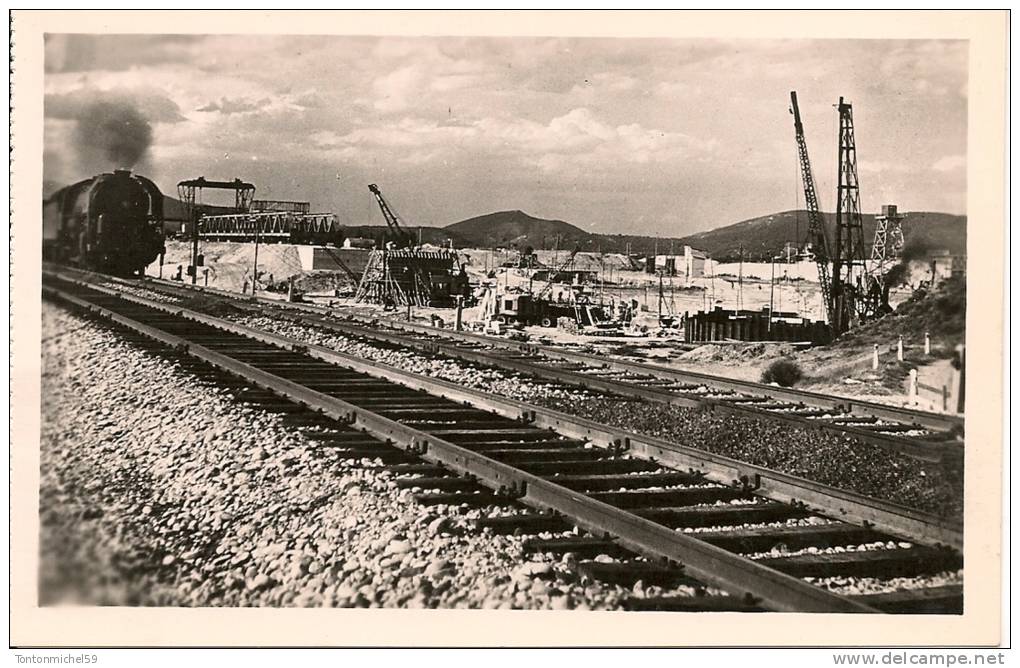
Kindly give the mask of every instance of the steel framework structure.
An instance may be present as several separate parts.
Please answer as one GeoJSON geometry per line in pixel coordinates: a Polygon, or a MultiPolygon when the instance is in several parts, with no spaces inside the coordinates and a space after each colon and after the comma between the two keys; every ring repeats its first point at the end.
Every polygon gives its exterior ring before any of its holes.
{"type": "Polygon", "coordinates": [[[340,234],[335,214],[322,213],[299,214],[287,212],[259,212],[250,213],[201,216],[199,223],[199,236],[204,239],[229,240],[250,240],[258,236],[266,240],[299,241],[340,234]]]}
{"type": "Polygon", "coordinates": [[[873,271],[881,273],[879,269],[892,262],[897,261],[904,245],[904,236],[902,228],[902,222],[905,216],[898,213],[895,205],[885,205],[881,215],[876,217],[876,229],[872,253],[873,271]]]}
{"type": "Polygon", "coordinates": [[[823,295],[823,304],[830,320],[834,312],[833,293],[830,276],[829,240],[824,218],[820,211],[815,184],[799,110],[796,92],[791,91],[791,112],[794,116],[796,141],[798,148],[798,155],[805,196],[805,202],[808,213],[809,231],[823,295]]]}
{"type": "Polygon", "coordinates": [[[197,281],[199,258],[198,248],[199,240],[197,206],[204,189],[233,190],[235,194],[235,209],[239,214],[249,211],[255,192],[255,186],[236,178],[232,181],[215,181],[207,180],[204,176],[196,179],[184,180],[178,183],[178,189],[179,197],[184,206],[186,219],[192,241],[192,257],[189,272],[194,285],[197,281]]]}
{"type": "Polygon", "coordinates": [[[389,241],[393,243],[397,248],[410,248],[415,244],[412,236],[401,224],[402,222],[398,215],[394,212],[382,195],[380,190],[376,184],[370,184],[368,188],[375,198],[389,230],[389,241]]]}
{"type": "Polygon", "coordinates": [[[866,264],[867,257],[864,240],[861,210],[856,148],[852,105],[840,97],[837,107],[839,118],[839,145],[837,203],[836,214],[836,237],[833,258],[832,290],[834,307],[831,322],[836,334],[845,332],[852,326],[877,314],[881,294],[876,295],[874,282],[866,264]]]}

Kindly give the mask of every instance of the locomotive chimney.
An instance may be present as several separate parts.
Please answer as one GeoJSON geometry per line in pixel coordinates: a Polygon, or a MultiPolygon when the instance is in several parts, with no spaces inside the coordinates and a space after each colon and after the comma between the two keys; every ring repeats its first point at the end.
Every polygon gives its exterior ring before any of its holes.
{"type": "Polygon", "coordinates": [[[127,177],[131,175],[131,169],[120,168],[119,169],[115,169],[113,173],[117,176],[127,177]]]}

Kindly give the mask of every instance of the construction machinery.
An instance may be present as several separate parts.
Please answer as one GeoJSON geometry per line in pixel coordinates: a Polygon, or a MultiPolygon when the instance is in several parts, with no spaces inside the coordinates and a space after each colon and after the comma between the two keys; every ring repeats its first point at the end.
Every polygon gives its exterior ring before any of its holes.
{"type": "Polygon", "coordinates": [[[598,305],[576,301],[558,302],[539,298],[527,293],[497,295],[495,303],[494,316],[497,321],[505,324],[527,326],[536,325],[549,328],[557,326],[560,319],[564,318],[575,324],[578,331],[591,332],[611,325],[604,309],[598,305]]]}
{"type": "Polygon", "coordinates": [[[368,188],[375,198],[381,211],[387,226],[388,232],[385,246],[393,248],[412,248],[414,245],[414,237],[401,224],[401,219],[392,209],[384,198],[380,190],[376,184],[370,184],[368,188]]]}
{"type": "Polygon", "coordinates": [[[791,94],[791,112],[794,116],[796,141],[798,148],[798,155],[805,196],[805,202],[808,213],[808,233],[818,271],[823,298],[826,319],[831,321],[834,311],[830,267],[828,234],[824,219],[819,207],[815,183],[810,161],[798,105],[797,95],[794,90],[791,94]]]}
{"type": "Polygon", "coordinates": [[[451,249],[432,250],[415,247],[413,236],[407,232],[401,220],[386,201],[377,185],[371,183],[368,187],[375,197],[386,222],[388,231],[383,249],[371,252],[355,296],[355,301],[379,304],[389,308],[406,305],[415,306],[451,307],[457,303],[457,299],[469,297],[468,281],[457,252],[451,249]]]}
{"type": "Polygon", "coordinates": [[[201,208],[202,193],[207,189],[224,190],[232,190],[235,194],[235,203],[232,213],[245,214],[250,211],[255,192],[255,186],[236,178],[232,181],[222,181],[208,180],[203,176],[196,179],[185,180],[178,182],[178,192],[185,211],[186,229],[192,241],[191,263],[188,267],[188,274],[191,278],[192,285],[197,283],[198,267],[204,265],[204,258],[199,253],[199,212],[201,208]]]}
{"type": "Polygon", "coordinates": [[[875,217],[876,227],[871,258],[871,272],[881,287],[883,304],[888,303],[888,293],[897,281],[902,279],[907,269],[902,265],[905,242],[902,223],[906,215],[899,213],[896,204],[882,205],[881,214],[875,217]]]}
{"type": "Polygon", "coordinates": [[[536,296],[536,299],[541,300],[546,298],[551,292],[557,276],[570,267],[579,251],[579,247],[575,247],[570,253],[566,260],[549,272],[547,282],[536,296]]]}
{"type": "Polygon", "coordinates": [[[795,122],[795,133],[809,219],[809,231],[819,275],[827,319],[835,337],[860,323],[873,318],[888,310],[887,292],[868,268],[863,232],[852,105],[840,97],[837,106],[839,117],[837,193],[835,236],[834,243],[830,245],[824,218],[820,210],[795,91],[791,93],[792,112],[795,122]]]}
{"type": "Polygon", "coordinates": [[[836,214],[836,241],[833,262],[834,293],[837,311],[832,324],[836,332],[841,333],[862,322],[878,316],[885,308],[880,282],[873,276],[866,263],[868,257],[864,240],[860,199],[852,105],[840,97],[837,107],[839,115],[839,159],[836,214]]]}
{"type": "Polygon", "coordinates": [[[897,262],[905,244],[902,223],[905,216],[899,213],[896,204],[882,205],[882,214],[875,217],[876,227],[871,259],[875,265],[882,266],[892,262],[897,262]]]}

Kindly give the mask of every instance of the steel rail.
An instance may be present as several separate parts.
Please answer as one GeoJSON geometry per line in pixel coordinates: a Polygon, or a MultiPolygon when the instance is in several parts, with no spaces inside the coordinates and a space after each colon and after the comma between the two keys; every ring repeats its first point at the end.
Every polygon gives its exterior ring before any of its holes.
{"type": "MultiPolygon", "coordinates": [[[[676,369],[653,364],[616,360],[587,353],[566,350],[553,346],[498,339],[468,332],[455,332],[430,326],[387,318],[375,318],[393,327],[432,336],[441,336],[517,350],[527,354],[539,354],[558,359],[625,372],[644,373],[679,382],[702,384],[726,390],[763,396],[780,401],[785,401],[836,410],[853,415],[884,418],[903,424],[910,424],[942,432],[963,428],[964,421],[962,417],[885,405],[860,400],[780,387],[697,372],[676,369]]],[[[372,319],[345,313],[344,317],[369,323],[372,319]]]]}
{"type": "MultiPolygon", "coordinates": [[[[511,492],[516,499],[534,507],[556,511],[587,530],[613,535],[623,546],[648,556],[680,564],[692,577],[718,587],[745,601],[779,611],[795,612],[874,613],[879,611],[858,601],[835,594],[750,560],[568,489],[422,431],[366,410],[348,402],[311,389],[116,312],[111,309],[65,291],[44,285],[44,293],[124,326],[252,383],[414,453],[427,461],[442,465],[497,491],[511,492]]],[[[127,302],[198,322],[216,320],[185,309],[172,309],[162,304],[107,292],[127,302]]],[[[296,352],[308,353],[303,344],[289,341],[288,348],[296,352]]]]}
{"type": "Polygon", "coordinates": [[[291,316],[300,318],[304,322],[350,335],[363,337],[435,354],[441,354],[466,361],[528,374],[571,385],[678,406],[703,409],[713,412],[737,414],[746,417],[785,422],[805,429],[829,431],[844,436],[850,436],[890,451],[928,462],[941,462],[945,458],[962,461],[963,449],[958,442],[931,442],[874,431],[854,426],[827,422],[793,414],[766,410],[747,405],[709,397],[692,398],[667,391],[634,383],[596,377],[573,371],[556,369],[526,359],[510,358],[483,351],[467,350],[454,343],[444,343],[441,336],[425,340],[371,328],[367,325],[353,325],[328,319],[320,316],[291,316]]]}
{"type": "MultiPolygon", "coordinates": [[[[157,279],[145,279],[178,294],[201,291],[250,306],[257,303],[278,308],[282,311],[309,311],[313,316],[295,316],[319,326],[491,366],[496,366],[582,387],[669,404],[766,419],[851,437],[887,450],[923,461],[937,463],[945,461],[962,467],[964,457],[963,442],[959,440],[942,441],[908,437],[856,425],[806,417],[792,413],[758,408],[751,402],[736,402],[720,398],[684,396],[631,382],[623,382],[555,368],[521,358],[513,359],[478,351],[465,350],[452,341],[458,340],[522,352],[527,356],[542,355],[571,362],[628,372],[640,372],[680,382],[696,381],[725,390],[746,394],[752,392],[776,401],[800,400],[799,405],[824,408],[846,416],[892,419],[902,426],[905,414],[920,414],[923,419],[910,422],[911,426],[934,428],[930,422],[943,416],[865,402],[832,405],[838,398],[690,372],[677,371],[659,366],[610,360],[580,353],[458,332],[383,318],[368,318],[347,314],[341,316],[347,323],[327,319],[325,307],[290,303],[259,297],[242,296],[214,288],[184,287],[157,279]],[[395,330],[427,336],[432,340],[407,339],[371,328],[377,322],[385,323],[395,330]],[[804,403],[805,395],[828,400],[804,403]],[[880,414],[868,407],[878,407],[880,414]],[[888,417],[891,410],[896,418],[888,417]]],[[[961,420],[955,416],[944,416],[952,420],[961,420]]]]}
{"type": "Polygon", "coordinates": [[[324,361],[415,389],[554,431],[566,437],[584,439],[611,449],[625,450],[640,457],[672,468],[703,471],[708,479],[725,485],[740,484],[762,496],[786,503],[793,503],[843,521],[868,526],[911,541],[963,549],[963,526],[960,520],[943,518],[921,511],[802,478],[699,449],[614,427],[546,408],[464,387],[455,383],[432,378],[313,344],[237,324],[174,305],[148,300],[62,274],[62,279],[130,301],[175,314],[269,344],[303,352],[324,361]]]}
{"type": "Polygon", "coordinates": [[[183,292],[206,292],[233,300],[259,303],[289,310],[298,310],[350,319],[369,325],[376,320],[392,327],[417,333],[514,350],[530,355],[540,354],[557,359],[626,372],[651,374],[662,378],[684,383],[698,383],[726,390],[763,396],[778,401],[798,403],[864,417],[875,417],[946,433],[959,432],[964,428],[964,418],[959,415],[951,415],[876,403],[848,397],[833,396],[810,391],[793,389],[639,362],[615,360],[587,353],[567,350],[555,346],[502,339],[464,331],[459,332],[381,316],[364,316],[348,313],[339,313],[338,309],[321,305],[284,302],[265,297],[241,295],[227,290],[205,286],[184,286],[168,280],[149,277],[135,281],[113,277],[104,277],[112,280],[142,284],[150,283],[183,292]]]}

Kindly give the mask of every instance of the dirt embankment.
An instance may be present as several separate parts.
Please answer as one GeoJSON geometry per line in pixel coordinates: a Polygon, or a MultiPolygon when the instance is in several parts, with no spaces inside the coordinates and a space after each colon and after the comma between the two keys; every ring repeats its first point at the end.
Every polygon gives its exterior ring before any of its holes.
{"type": "Polygon", "coordinates": [[[802,368],[803,378],[796,387],[826,393],[903,405],[907,400],[907,381],[911,369],[918,369],[921,382],[936,386],[949,383],[945,366],[955,355],[955,347],[965,340],[966,312],[966,281],[952,278],[933,291],[919,291],[900,304],[895,311],[842,336],[832,345],[800,350],[790,344],[763,342],[706,344],[685,352],[677,351],[664,361],[671,366],[747,380],[759,381],[764,370],[774,360],[784,358],[792,359],[802,368]],[[900,335],[904,342],[904,360],[897,360],[897,346],[900,335]],[[878,370],[872,366],[875,344],[880,348],[878,370]],[[927,355],[924,348],[925,332],[930,336],[931,350],[927,355]]]}

